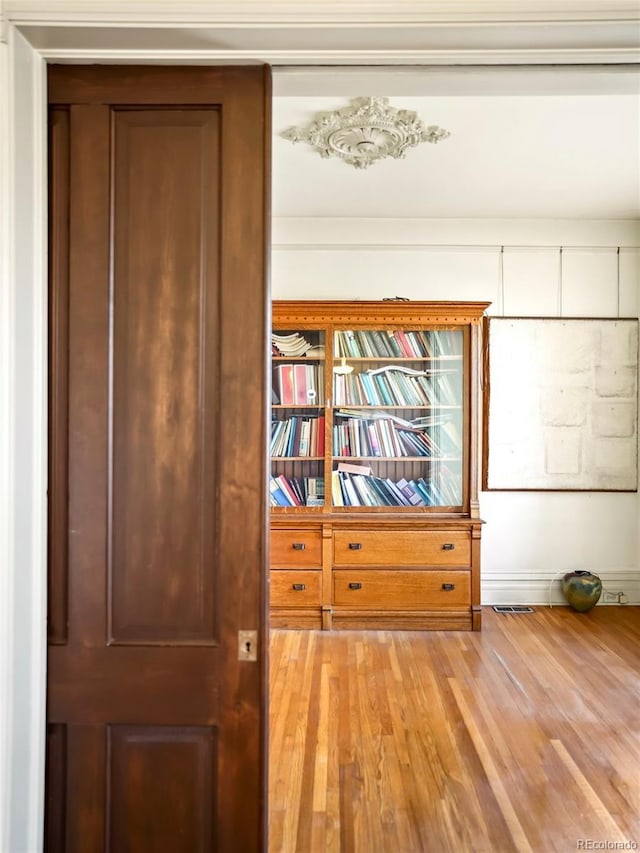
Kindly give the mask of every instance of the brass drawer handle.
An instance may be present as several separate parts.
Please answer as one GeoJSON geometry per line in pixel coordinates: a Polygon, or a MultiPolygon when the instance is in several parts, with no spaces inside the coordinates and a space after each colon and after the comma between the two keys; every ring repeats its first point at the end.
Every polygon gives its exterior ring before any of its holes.
{"type": "Polygon", "coordinates": [[[442,586],[442,590],[447,591],[451,591],[455,589],[455,584],[451,583],[443,583],[442,586]]]}
{"type": "Polygon", "coordinates": [[[294,542],[292,545],[293,550],[295,550],[300,551],[305,550],[306,546],[305,543],[298,542],[294,542]]]}
{"type": "Polygon", "coordinates": [[[348,546],[350,550],[361,550],[362,548],[362,544],[357,542],[353,542],[348,544],[350,545],[348,546]]]}
{"type": "Polygon", "coordinates": [[[451,543],[445,543],[441,546],[442,550],[451,551],[455,549],[455,544],[451,543]]]}
{"type": "Polygon", "coordinates": [[[293,590],[298,591],[303,591],[306,589],[306,585],[303,583],[294,583],[292,586],[293,590]]]}
{"type": "Polygon", "coordinates": [[[362,583],[358,582],[350,582],[348,586],[348,588],[354,590],[358,590],[362,588],[362,583]]]}

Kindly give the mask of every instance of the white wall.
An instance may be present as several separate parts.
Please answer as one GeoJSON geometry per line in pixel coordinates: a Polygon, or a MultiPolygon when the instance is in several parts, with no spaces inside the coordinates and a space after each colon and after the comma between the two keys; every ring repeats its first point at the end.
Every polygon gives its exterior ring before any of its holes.
{"type": "Polygon", "coordinates": [[[47,341],[47,313],[46,248],[44,244],[47,182],[43,130],[45,125],[44,64],[19,33],[10,29],[8,43],[0,43],[0,559],[0,851],[10,853],[34,853],[42,847],[46,634],[46,517],[47,341]]]}
{"type": "MultiPolygon", "coordinates": [[[[452,220],[275,219],[273,224],[272,289],[273,299],[376,299],[395,296],[426,300],[464,300],[491,301],[490,315],[532,316],[639,317],[640,224],[632,221],[452,220]]],[[[624,591],[632,602],[640,602],[640,541],[638,535],[640,504],[637,493],[539,492],[483,492],[479,504],[485,524],[482,543],[482,603],[544,603],[550,600],[562,602],[557,575],[578,568],[587,568],[600,575],[607,590],[624,591]]]]}

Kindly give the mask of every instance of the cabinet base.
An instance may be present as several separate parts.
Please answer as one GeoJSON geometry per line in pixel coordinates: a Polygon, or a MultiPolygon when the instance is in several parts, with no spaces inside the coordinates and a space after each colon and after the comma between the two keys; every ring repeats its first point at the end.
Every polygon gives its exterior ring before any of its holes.
{"type": "Polygon", "coordinates": [[[411,611],[399,612],[340,610],[334,609],[332,617],[332,627],[337,630],[344,629],[387,630],[443,630],[470,631],[475,629],[470,611],[433,611],[429,612],[421,611],[417,612],[411,611]]]}
{"type": "Polygon", "coordinates": [[[303,611],[291,609],[277,608],[272,608],[270,612],[270,628],[276,628],[299,629],[323,629],[323,619],[319,610],[313,611],[303,611]]]}
{"type": "Polygon", "coordinates": [[[272,608],[270,612],[270,627],[276,629],[349,630],[355,629],[372,630],[477,631],[481,630],[481,610],[465,611],[397,611],[393,612],[356,610],[328,610],[316,611],[279,608],[272,608]]]}

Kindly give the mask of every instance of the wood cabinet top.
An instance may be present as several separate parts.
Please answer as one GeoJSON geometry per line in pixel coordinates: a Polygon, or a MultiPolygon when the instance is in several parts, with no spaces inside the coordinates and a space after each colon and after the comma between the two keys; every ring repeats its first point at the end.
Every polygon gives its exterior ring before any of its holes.
{"type": "Polygon", "coordinates": [[[467,324],[471,322],[478,323],[491,303],[485,302],[411,301],[297,300],[275,300],[272,304],[274,322],[280,324],[288,322],[323,324],[335,323],[344,326],[359,324],[384,323],[414,325],[427,325],[431,323],[467,324]]]}

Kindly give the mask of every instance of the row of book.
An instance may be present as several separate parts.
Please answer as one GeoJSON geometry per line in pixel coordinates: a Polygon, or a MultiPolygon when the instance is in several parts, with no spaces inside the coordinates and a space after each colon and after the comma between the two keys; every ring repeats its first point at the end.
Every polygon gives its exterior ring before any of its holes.
{"type": "MultiPolygon", "coordinates": [[[[461,502],[460,479],[444,468],[431,478],[405,479],[394,480],[346,470],[336,470],[332,472],[331,495],[333,506],[404,506],[408,507],[425,506],[459,506],[461,502]]],[[[303,478],[289,477],[279,474],[270,477],[270,506],[283,507],[324,506],[324,479],[320,477],[307,477],[303,478]]],[[[365,466],[351,466],[352,470],[365,466]]]]}
{"type": "Polygon", "coordinates": [[[450,472],[440,472],[429,479],[422,478],[409,480],[402,478],[396,481],[367,474],[359,474],[342,470],[334,470],[332,474],[332,502],[334,506],[458,506],[462,502],[459,490],[459,478],[455,478],[450,472]]]}
{"type": "Polygon", "coordinates": [[[324,396],[324,368],[322,364],[310,364],[296,363],[294,364],[279,364],[274,367],[272,381],[272,400],[273,404],[290,405],[318,406],[323,404],[324,396]]]}
{"type": "Polygon", "coordinates": [[[293,416],[283,420],[272,420],[271,427],[270,456],[275,457],[322,457],[324,453],[325,441],[324,437],[325,427],[325,419],[323,415],[314,417],[293,416]]]}
{"type": "Polygon", "coordinates": [[[324,477],[306,477],[302,478],[286,477],[281,474],[270,477],[270,506],[281,506],[285,507],[296,506],[324,506],[324,477]]]}
{"type": "Polygon", "coordinates": [[[462,331],[429,331],[371,330],[363,331],[345,330],[335,332],[335,355],[339,357],[368,358],[366,357],[379,358],[389,357],[398,358],[430,358],[462,354],[462,331]]]}
{"type": "MultiPolygon", "coordinates": [[[[272,355],[276,356],[291,357],[298,357],[321,358],[325,356],[325,349],[324,344],[313,342],[299,332],[288,333],[288,332],[279,333],[273,332],[271,340],[272,355]]],[[[320,337],[319,333],[311,333],[316,340],[320,337]]]]}
{"type": "Polygon", "coordinates": [[[461,400],[461,374],[456,371],[409,371],[405,368],[394,367],[390,366],[379,370],[348,374],[335,374],[334,379],[334,400],[336,405],[414,406],[459,405],[461,400]]]}
{"type": "Polygon", "coordinates": [[[349,417],[343,422],[334,424],[332,436],[332,451],[334,457],[430,457],[459,456],[461,449],[460,444],[453,439],[451,434],[441,429],[404,427],[399,425],[392,418],[378,418],[371,420],[349,417]],[[438,433],[440,440],[438,443],[433,435],[434,431],[438,433]]]}

